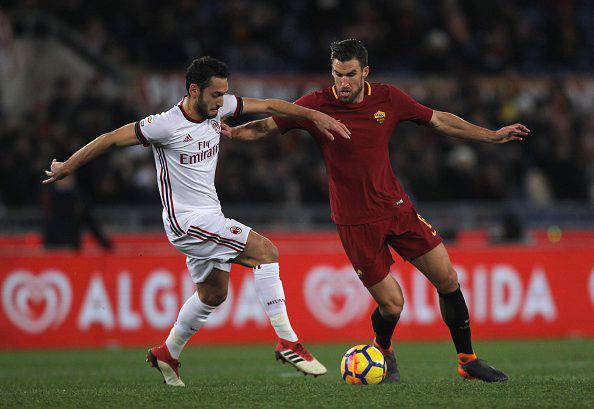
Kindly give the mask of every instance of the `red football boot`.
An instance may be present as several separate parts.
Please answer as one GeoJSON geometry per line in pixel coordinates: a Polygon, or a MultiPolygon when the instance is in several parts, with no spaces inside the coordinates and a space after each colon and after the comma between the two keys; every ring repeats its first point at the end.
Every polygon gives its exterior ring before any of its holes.
{"type": "Polygon", "coordinates": [[[154,347],[148,350],[146,361],[150,363],[150,366],[159,370],[166,384],[172,386],[177,386],[181,387],[185,386],[179,375],[180,362],[172,357],[165,343],[158,347],[154,347]]]}
{"type": "Polygon", "coordinates": [[[327,370],[321,363],[314,358],[311,354],[299,341],[293,342],[281,339],[280,338],[275,350],[275,355],[277,360],[281,360],[283,363],[287,362],[294,366],[296,369],[306,374],[312,375],[315,377],[325,374],[327,370]]]}

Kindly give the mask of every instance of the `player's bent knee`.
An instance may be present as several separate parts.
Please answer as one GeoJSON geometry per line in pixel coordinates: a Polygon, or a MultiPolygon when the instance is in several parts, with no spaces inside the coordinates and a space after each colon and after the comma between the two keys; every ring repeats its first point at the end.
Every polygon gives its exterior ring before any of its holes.
{"type": "Polygon", "coordinates": [[[211,306],[217,306],[221,304],[226,300],[227,296],[227,289],[218,289],[214,290],[210,289],[199,289],[198,292],[200,300],[205,304],[211,306]]]}
{"type": "Polygon", "coordinates": [[[267,238],[263,238],[263,242],[258,264],[263,264],[274,263],[278,262],[278,248],[267,238]]]}
{"type": "Polygon", "coordinates": [[[254,267],[261,264],[275,263],[278,262],[278,249],[269,239],[254,232],[251,231],[245,251],[235,260],[246,266],[254,267]]]}
{"type": "Polygon", "coordinates": [[[267,249],[268,247],[267,255],[270,261],[269,262],[273,263],[278,262],[278,258],[279,254],[278,249],[268,238],[267,241],[268,242],[267,249]]]}
{"type": "Polygon", "coordinates": [[[206,300],[203,300],[204,303],[211,306],[217,306],[221,304],[225,301],[227,297],[227,293],[226,292],[224,293],[220,292],[218,293],[210,294],[206,296],[206,300]]]}
{"type": "Polygon", "coordinates": [[[450,266],[445,273],[440,276],[435,284],[435,285],[439,293],[445,294],[450,293],[457,290],[459,285],[458,278],[456,271],[450,266]]]}
{"type": "Polygon", "coordinates": [[[380,305],[380,312],[382,316],[386,319],[395,321],[399,319],[400,315],[402,312],[404,304],[404,300],[394,300],[380,305]]]}

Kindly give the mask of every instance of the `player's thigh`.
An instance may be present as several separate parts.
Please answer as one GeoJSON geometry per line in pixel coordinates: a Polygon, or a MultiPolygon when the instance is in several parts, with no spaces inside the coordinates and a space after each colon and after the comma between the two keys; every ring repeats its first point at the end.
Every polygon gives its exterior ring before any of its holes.
{"type": "Polygon", "coordinates": [[[439,292],[444,293],[454,292],[458,287],[458,279],[457,274],[452,265],[446,249],[442,242],[433,249],[411,261],[414,266],[429,279],[439,292]]]}
{"type": "Polygon", "coordinates": [[[244,250],[236,257],[229,262],[251,267],[254,267],[261,264],[272,263],[278,262],[278,250],[274,244],[267,238],[252,230],[250,230],[244,250]]]}
{"type": "Polygon", "coordinates": [[[213,306],[219,305],[225,301],[228,293],[229,277],[229,272],[215,267],[202,282],[196,283],[197,292],[200,299],[205,304],[213,306]]]}
{"type": "Polygon", "coordinates": [[[251,228],[233,219],[227,218],[221,213],[217,214],[194,214],[189,219],[186,234],[180,237],[168,237],[175,248],[186,255],[188,269],[194,283],[203,283],[213,268],[218,268],[224,271],[230,271],[229,262],[244,251],[251,228]]]}
{"type": "Polygon", "coordinates": [[[221,212],[217,214],[196,214],[189,218],[188,227],[185,235],[181,238],[176,238],[171,243],[179,250],[190,256],[221,260],[228,260],[235,257],[245,249],[251,228],[234,219],[225,217],[221,212]]]}
{"type": "Polygon", "coordinates": [[[386,240],[387,230],[390,220],[382,220],[377,222],[359,225],[337,225],[339,236],[344,250],[359,278],[366,288],[370,288],[383,280],[389,273],[390,267],[393,262],[386,240]]]}
{"type": "Polygon", "coordinates": [[[402,211],[396,218],[390,229],[390,233],[387,239],[390,246],[405,260],[410,262],[427,253],[442,243],[442,239],[434,228],[411,207],[402,211]]]}

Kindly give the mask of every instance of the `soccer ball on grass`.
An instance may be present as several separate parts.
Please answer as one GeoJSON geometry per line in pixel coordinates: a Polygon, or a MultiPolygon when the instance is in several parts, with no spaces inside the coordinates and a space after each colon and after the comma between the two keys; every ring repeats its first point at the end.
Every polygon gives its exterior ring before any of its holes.
{"type": "Polygon", "coordinates": [[[377,384],[381,382],[385,375],[386,369],[383,354],[375,347],[368,345],[358,345],[349,349],[344,355],[341,362],[340,368],[343,380],[348,384],[377,384]]]}

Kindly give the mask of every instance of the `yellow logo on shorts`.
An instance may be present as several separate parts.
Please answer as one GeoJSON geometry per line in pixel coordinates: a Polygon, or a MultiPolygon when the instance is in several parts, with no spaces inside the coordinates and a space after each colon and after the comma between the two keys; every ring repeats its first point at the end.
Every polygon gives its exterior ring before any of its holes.
{"type": "Polygon", "coordinates": [[[386,115],[384,111],[378,110],[374,115],[375,120],[380,124],[382,124],[385,120],[386,115]]]}
{"type": "Polygon", "coordinates": [[[356,273],[360,279],[363,275],[363,273],[361,269],[357,269],[356,272],[356,273]]]}

